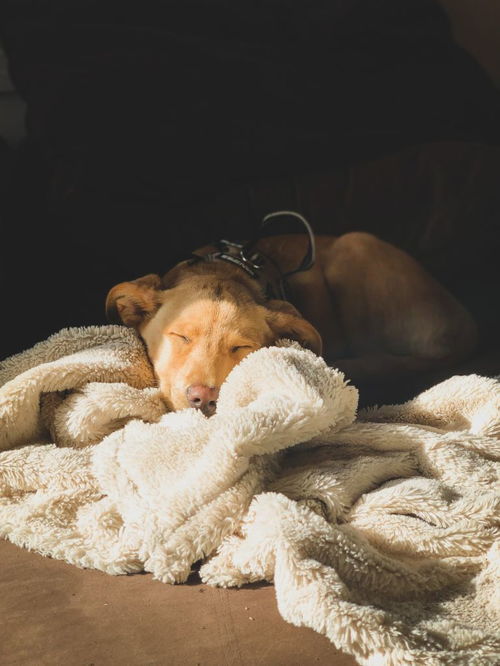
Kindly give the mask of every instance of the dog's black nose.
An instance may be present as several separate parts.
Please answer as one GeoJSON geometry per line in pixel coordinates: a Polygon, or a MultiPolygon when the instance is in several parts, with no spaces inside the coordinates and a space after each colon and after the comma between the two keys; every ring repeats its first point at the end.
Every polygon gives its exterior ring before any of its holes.
{"type": "Polygon", "coordinates": [[[206,416],[210,416],[214,414],[216,410],[217,399],[219,394],[219,387],[211,387],[201,384],[192,384],[186,390],[186,395],[190,406],[201,410],[206,416]]]}

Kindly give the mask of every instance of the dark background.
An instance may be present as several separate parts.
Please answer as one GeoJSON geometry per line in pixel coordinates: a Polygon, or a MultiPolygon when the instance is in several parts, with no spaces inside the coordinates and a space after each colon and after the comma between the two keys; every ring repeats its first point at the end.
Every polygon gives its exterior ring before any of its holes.
{"type": "MultiPolygon", "coordinates": [[[[492,76],[498,54],[487,40],[476,39],[476,58],[459,46],[442,4],[426,0],[266,0],[136,0],[3,0],[0,11],[0,36],[12,84],[23,105],[23,134],[17,141],[0,143],[2,250],[2,357],[18,352],[66,326],[105,323],[103,303],[107,292],[115,283],[151,272],[162,273],[196,247],[223,235],[241,239],[252,234],[265,212],[291,206],[307,215],[316,231],[336,234],[357,228],[372,231],[410,251],[472,310],[481,325],[481,352],[489,352],[498,335],[498,269],[500,194],[500,96],[492,76]]],[[[491,17],[484,15],[482,25],[494,33],[491,17]]],[[[458,31],[467,26],[459,12],[458,31]]],[[[477,12],[486,12],[484,2],[477,2],[477,12]]]]}

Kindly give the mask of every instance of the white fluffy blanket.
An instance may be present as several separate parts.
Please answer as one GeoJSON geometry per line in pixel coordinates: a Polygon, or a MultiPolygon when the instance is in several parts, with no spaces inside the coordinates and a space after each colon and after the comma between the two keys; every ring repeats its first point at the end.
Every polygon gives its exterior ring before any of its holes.
{"type": "Polygon", "coordinates": [[[141,342],[130,329],[113,326],[65,330],[0,365],[0,535],[12,542],[81,567],[97,568],[112,575],[147,570],[163,583],[185,582],[197,560],[204,560],[200,575],[207,584],[233,587],[260,580],[274,581],[279,610],[287,622],[312,627],[363,664],[496,664],[500,662],[499,524],[500,388],[498,381],[478,376],[452,377],[404,405],[375,408],[356,416],[357,390],[344,381],[343,375],[294,343],[258,350],[236,367],[223,385],[216,415],[208,420],[196,409],[166,414],[141,342]]]}

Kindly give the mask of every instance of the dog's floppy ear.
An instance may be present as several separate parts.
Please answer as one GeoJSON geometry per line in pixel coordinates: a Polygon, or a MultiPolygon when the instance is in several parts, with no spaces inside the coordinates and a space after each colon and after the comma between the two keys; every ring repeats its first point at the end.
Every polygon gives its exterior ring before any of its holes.
{"type": "Polygon", "coordinates": [[[316,329],[305,319],[300,314],[293,305],[285,301],[279,300],[270,300],[265,304],[269,311],[267,318],[267,322],[277,339],[286,338],[294,340],[298,342],[304,347],[311,350],[317,355],[321,355],[322,351],[322,340],[320,335],[316,329]]]}
{"type": "Polygon", "coordinates": [[[149,274],[141,278],[128,282],[123,282],[110,289],[106,299],[106,317],[112,323],[124,324],[127,326],[136,327],[144,321],[147,317],[151,317],[157,310],[161,303],[161,278],[155,274],[149,274]]]}

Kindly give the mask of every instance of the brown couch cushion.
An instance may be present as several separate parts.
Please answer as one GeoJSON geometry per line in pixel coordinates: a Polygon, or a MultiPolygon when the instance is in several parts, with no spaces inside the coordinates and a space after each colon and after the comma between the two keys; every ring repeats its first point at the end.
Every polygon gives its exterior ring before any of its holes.
{"type": "Polygon", "coordinates": [[[97,571],[85,570],[20,549],[5,541],[0,541],[2,568],[0,587],[0,605],[3,628],[0,649],[1,664],[49,666],[68,664],[83,666],[145,665],[194,666],[268,666],[272,665],[303,666],[328,663],[334,666],[352,666],[356,663],[353,658],[340,652],[324,637],[307,628],[297,628],[283,621],[277,610],[273,587],[266,585],[226,590],[201,585],[195,573],[188,585],[170,586],[154,581],[150,575],[110,576],[97,571]]]}

